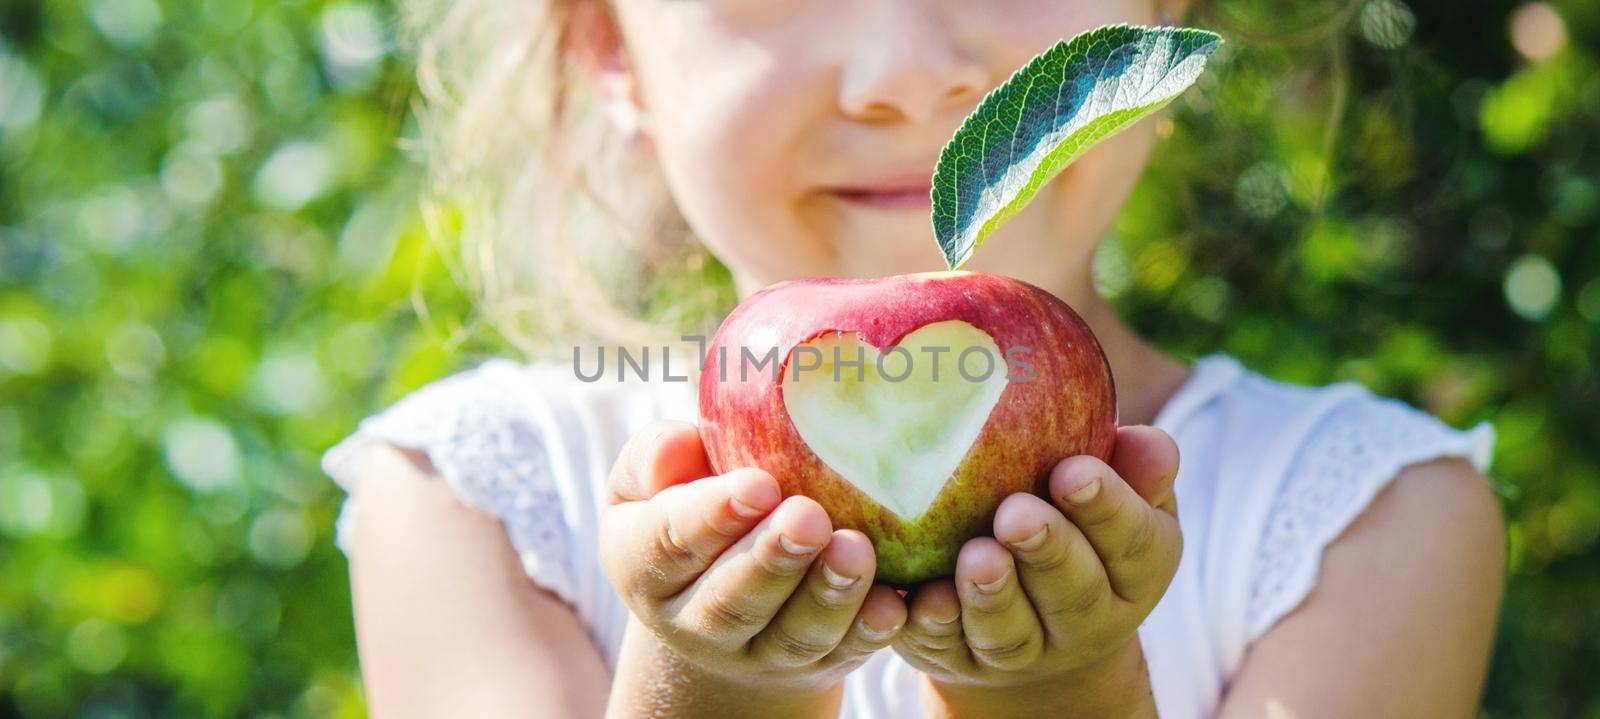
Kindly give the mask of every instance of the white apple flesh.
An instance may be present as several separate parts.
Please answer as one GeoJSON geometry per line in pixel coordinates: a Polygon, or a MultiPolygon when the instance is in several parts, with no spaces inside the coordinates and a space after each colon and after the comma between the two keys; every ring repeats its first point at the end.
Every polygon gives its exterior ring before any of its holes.
{"type": "Polygon", "coordinates": [[[993,513],[1005,497],[1016,492],[1041,492],[1055,462],[1081,453],[1109,459],[1117,420],[1115,390],[1105,355],[1084,321],[1065,304],[1041,289],[1010,278],[971,272],[943,272],[865,280],[816,279],[780,283],[754,294],[731,313],[707,346],[707,363],[700,380],[700,429],[711,463],[718,473],[749,465],[772,472],[786,493],[816,498],[838,528],[859,529],[872,540],[878,556],[878,581],[904,585],[953,574],[955,555],[965,540],[990,532],[993,513]]]}

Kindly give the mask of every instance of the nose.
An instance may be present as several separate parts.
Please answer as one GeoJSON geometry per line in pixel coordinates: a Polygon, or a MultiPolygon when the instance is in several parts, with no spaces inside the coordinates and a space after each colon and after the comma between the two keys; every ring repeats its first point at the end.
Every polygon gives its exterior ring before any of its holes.
{"type": "Polygon", "coordinates": [[[988,73],[983,63],[958,45],[927,7],[938,3],[910,2],[878,2],[878,22],[864,22],[854,26],[861,30],[840,77],[839,106],[846,115],[862,121],[901,120],[918,123],[931,121],[952,106],[970,110],[986,87],[988,73]]]}

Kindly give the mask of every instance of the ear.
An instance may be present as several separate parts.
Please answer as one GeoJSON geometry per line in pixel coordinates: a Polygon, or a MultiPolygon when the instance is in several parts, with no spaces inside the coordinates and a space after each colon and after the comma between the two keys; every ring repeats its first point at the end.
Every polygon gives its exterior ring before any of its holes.
{"type": "Polygon", "coordinates": [[[587,83],[600,98],[612,123],[625,135],[639,139],[646,131],[642,97],[623,34],[615,16],[606,3],[596,0],[580,0],[574,3],[564,43],[564,51],[581,70],[587,83]]]}

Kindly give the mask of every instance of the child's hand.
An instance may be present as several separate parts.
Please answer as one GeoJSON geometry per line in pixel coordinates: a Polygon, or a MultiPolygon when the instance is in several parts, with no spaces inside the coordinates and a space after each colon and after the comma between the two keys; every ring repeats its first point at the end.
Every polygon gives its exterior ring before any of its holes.
{"type": "Polygon", "coordinates": [[[833,529],[826,513],[816,502],[800,496],[783,499],[775,478],[758,469],[741,469],[713,477],[694,426],[662,421],[633,437],[614,467],[601,529],[601,552],[607,574],[636,617],[673,656],[694,669],[741,686],[810,689],[828,688],[890,641],[905,619],[905,605],[894,590],[872,584],[876,559],[869,540],[859,532],[833,529]]]}
{"type": "Polygon", "coordinates": [[[1031,494],[1016,494],[1004,500],[994,519],[994,536],[969,540],[958,555],[955,581],[930,582],[914,591],[907,626],[895,643],[898,652],[928,675],[934,699],[956,714],[977,707],[983,716],[1005,716],[1014,703],[1017,713],[1039,715],[1058,708],[1095,716],[1141,708],[1128,702],[1149,702],[1149,689],[1135,631],[1162,596],[1175,573],[1182,545],[1172,487],[1178,464],[1178,449],[1168,434],[1150,427],[1121,427],[1109,465],[1089,456],[1072,457],[1055,466],[1049,481],[1051,503],[1031,494]],[[1099,696],[1113,704],[1095,704],[1099,696]]]}

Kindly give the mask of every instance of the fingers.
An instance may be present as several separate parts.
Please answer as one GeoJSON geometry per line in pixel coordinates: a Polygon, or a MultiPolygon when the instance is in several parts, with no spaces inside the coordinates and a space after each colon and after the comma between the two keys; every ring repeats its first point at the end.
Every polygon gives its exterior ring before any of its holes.
{"type": "Polygon", "coordinates": [[[706,571],[721,555],[754,528],[781,501],[781,492],[772,476],[758,469],[739,469],[724,475],[668,487],[649,501],[631,502],[608,509],[602,529],[602,553],[609,576],[625,596],[647,600],[662,600],[681,592],[706,571]]]}
{"type": "Polygon", "coordinates": [[[611,504],[649,499],[667,487],[713,475],[697,430],[694,425],[685,422],[661,420],[652,423],[628,440],[614,465],[608,483],[608,498],[611,504]]]}
{"type": "Polygon", "coordinates": [[[1142,497],[1151,505],[1164,509],[1171,514],[1176,514],[1173,487],[1179,465],[1179,450],[1175,441],[1165,431],[1149,426],[1126,426],[1119,428],[1109,466],[1142,497]]]}
{"type": "Polygon", "coordinates": [[[1076,456],[1063,461],[1053,469],[1048,489],[1057,508],[1081,531],[1100,559],[1116,595],[1130,602],[1145,604],[1160,596],[1176,569],[1182,544],[1176,516],[1154,508],[1105,463],[1091,456],[1076,456]]]}
{"type": "Polygon", "coordinates": [[[973,666],[973,657],[968,648],[962,627],[960,599],[954,583],[949,580],[939,580],[920,585],[911,596],[905,625],[895,640],[896,649],[914,664],[923,667],[931,666],[952,674],[968,674],[973,666]]]}
{"type": "Polygon", "coordinates": [[[1006,498],[997,510],[994,523],[994,537],[1010,550],[1015,560],[1020,581],[1048,637],[1061,644],[1071,644],[1083,635],[1083,617],[1100,609],[1114,598],[1107,573],[1098,554],[1082,532],[1046,501],[1032,494],[1019,493],[1006,498]]]}
{"type": "Polygon", "coordinates": [[[957,556],[955,584],[960,599],[962,630],[973,656],[979,663],[1004,670],[1017,669],[1028,665],[1040,656],[1044,648],[1042,628],[1034,609],[1019,583],[1014,559],[1004,547],[991,537],[980,537],[967,541],[957,556]]]}
{"type": "Polygon", "coordinates": [[[870,589],[847,634],[836,649],[824,661],[831,665],[855,666],[863,662],[874,653],[883,648],[896,638],[907,621],[907,607],[899,594],[887,586],[875,585],[870,589]]]}
{"type": "Polygon", "coordinates": [[[813,499],[795,495],[785,500],[763,521],[720,556],[704,574],[683,592],[673,609],[677,624],[687,630],[699,632],[729,649],[741,648],[767,626],[800,584],[812,562],[830,540],[833,529],[826,513],[813,499]]]}
{"type": "Polygon", "coordinates": [[[875,556],[869,540],[862,533],[851,530],[834,531],[830,542],[810,568],[800,586],[785,602],[775,618],[752,640],[750,649],[752,656],[779,666],[800,666],[812,663],[833,652],[851,628],[870,588],[875,569],[875,556]]]}

